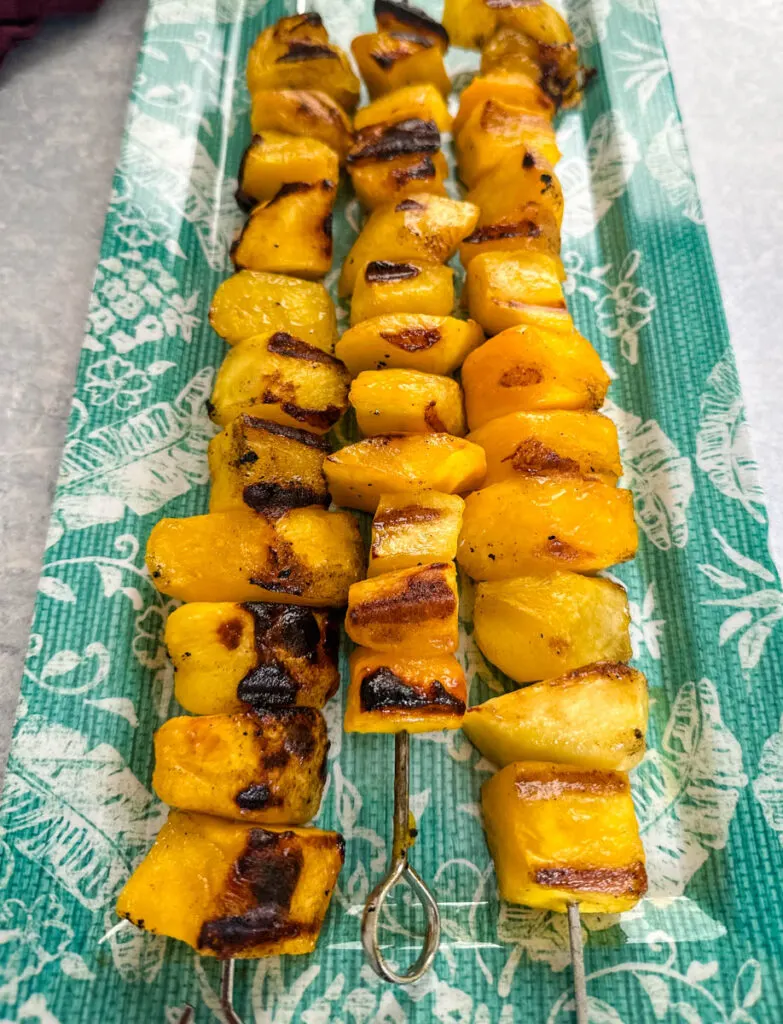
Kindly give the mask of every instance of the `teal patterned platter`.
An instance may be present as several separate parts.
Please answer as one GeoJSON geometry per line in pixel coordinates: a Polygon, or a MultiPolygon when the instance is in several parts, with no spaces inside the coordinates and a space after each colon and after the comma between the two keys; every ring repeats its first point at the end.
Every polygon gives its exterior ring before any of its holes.
{"type": "MultiPolygon", "coordinates": [[[[635,792],[650,874],[650,896],[631,914],[583,920],[592,1024],[776,1024],[783,1019],[783,687],[783,591],[768,549],[767,516],[750,448],[738,378],[653,0],[571,0],[566,10],[587,62],[599,71],[581,108],[561,116],[558,132],[566,207],[563,250],[570,307],[580,330],[596,344],[613,379],[607,410],[618,426],[642,539],[639,557],[616,573],[630,592],[635,659],[651,683],[651,750],[635,774],[635,792]]],[[[31,636],[0,821],[0,1023],[176,1022],[186,1001],[194,1004],[197,1024],[222,1019],[217,996],[219,965],[172,941],[115,926],[114,898],[166,816],[151,790],[152,732],[176,708],[161,629],[173,603],[157,593],[142,563],[145,540],[157,518],[202,513],[207,503],[206,445],[213,433],[204,406],[225,348],[206,320],[211,293],[229,271],[228,246],[241,219],[233,198],[236,170],[249,134],[244,59],[255,33],[287,9],[279,0],[151,0],[95,282],[31,636]]],[[[574,1019],[565,918],[500,903],[478,813],[479,788],[491,770],[460,733],[424,735],[413,740],[412,803],[421,831],[411,859],[438,895],[445,938],[431,973],[404,990],[381,983],[364,964],[358,933],[362,903],[385,869],[390,846],[392,738],[342,736],[340,700],[327,709],[332,741],[328,782],[318,824],[344,832],[347,858],[317,952],[311,957],[239,963],[234,1003],[246,1024],[398,1024],[436,1020],[449,1024],[564,1024],[574,1019]]],[[[461,651],[474,703],[507,686],[472,643],[468,584],[464,584],[461,651]]],[[[340,46],[372,25],[370,0],[321,0],[321,12],[340,46]]],[[[417,946],[418,913],[399,895],[383,923],[383,934],[402,966],[417,946]]],[[[335,219],[336,267],[357,227],[358,206],[344,193],[335,219]]],[[[463,85],[478,56],[453,49],[448,64],[463,85]]],[[[440,1],[423,3],[439,16],[440,1]]]]}

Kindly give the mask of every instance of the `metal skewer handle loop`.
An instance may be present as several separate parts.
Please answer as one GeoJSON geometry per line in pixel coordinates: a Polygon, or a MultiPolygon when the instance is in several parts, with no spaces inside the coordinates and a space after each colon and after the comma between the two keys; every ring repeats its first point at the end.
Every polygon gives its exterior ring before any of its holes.
{"type": "Polygon", "coordinates": [[[588,1024],[589,1016],[581,925],[579,906],[577,902],[570,902],[567,911],[568,918],[569,938],[575,999],[575,1009],[577,1024],[588,1024]]]}
{"type": "Polygon", "coordinates": [[[371,967],[382,979],[397,984],[409,984],[421,978],[431,966],[439,947],[441,930],[439,907],[432,894],[418,874],[408,863],[408,851],[412,842],[409,819],[409,736],[406,731],[395,735],[394,818],[393,849],[390,868],[386,876],[371,893],[365,905],[361,926],[362,944],[371,967]],[[382,951],[379,937],[380,921],[385,902],[391,890],[400,882],[405,882],[418,899],[425,911],[426,923],[423,947],[417,959],[406,971],[399,973],[390,966],[382,951]]]}

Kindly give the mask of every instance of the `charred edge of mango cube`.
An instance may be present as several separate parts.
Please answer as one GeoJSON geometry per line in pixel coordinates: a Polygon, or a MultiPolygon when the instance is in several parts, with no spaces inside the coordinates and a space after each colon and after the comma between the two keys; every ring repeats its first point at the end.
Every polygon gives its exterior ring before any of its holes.
{"type": "Polygon", "coordinates": [[[391,0],[375,0],[374,7],[374,15],[381,30],[385,28],[384,21],[397,22],[408,25],[414,29],[434,34],[444,42],[447,48],[450,44],[450,37],[444,26],[421,9],[391,0]]]}
{"type": "Polygon", "coordinates": [[[278,517],[293,508],[315,506],[328,507],[331,501],[331,495],[318,492],[314,489],[305,485],[295,484],[286,485],[274,482],[262,482],[246,485],[243,490],[243,502],[250,508],[271,517],[278,517]]]}
{"type": "Polygon", "coordinates": [[[368,126],[357,132],[355,142],[346,158],[346,163],[350,165],[362,160],[373,161],[388,161],[404,155],[437,152],[440,148],[440,133],[434,121],[417,118],[408,118],[397,122],[383,122],[368,126]]]}
{"type": "Polygon", "coordinates": [[[368,263],[365,268],[364,275],[366,283],[394,283],[415,278],[420,275],[421,271],[419,267],[408,263],[399,263],[383,260],[376,260],[368,263]]]}
{"type": "Polygon", "coordinates": [[[457,604],[454,592],[442,578],[441,573],[450,563],[435,563],[423,568],[406,579],[403,587],[380,597],[363,601],[349,609],[348,615],[353,625],[360,626],[381,622],[411,623],[426,619],[448,618],[456,611],[457,604]]]}
{"type": "Polygon", "coordinates": [[[418,35],[399,32],[387,32],[387,36],[396,40],[403,44],[407,43],[416,45],[401,45],[396,49],[389,49],[371,50],[369,56],[382,71],[388,71],[394,64],[415,54],[418,49],[429,49],[434,45],[433,41],[418,35]]]}
{"type": "Polygon", "coordinates": [[[433,432],[448,433],[447,427],[440,418],[437,412],[437,403],[433,400],[428,403],[424,410],[424,420],[427,425],[433,432]]]}
{"type": "Polygon", "coordinates": [[[498,382],[499,386],[504,387],[520,387],[533,386],[541,383],[544,379],[544,374],[536,367],[519,364],[509,368],[499,377],[498,382]]]}
{"type": "Polygon", "coordinates": [[[391,712],[404,711],[431,712],[438,715],[450,711],[456,715],[464,715],[466,708],[465,703],[448,692],[439,680],[433,680],[427,687],[413,685],[393,672],[390,668],[382,666],[365,675],[360,684],[360,702],[362,710],[366,712],[391,712]]]}
{"type": "Polygon", "coordinates": [[[523,763],[517,767],[515,786],[520,798],[527,800],[554,800],[568,792],[604,796],[623,794],[629,792],[629,782],[628,777],[618,772],[593,769],[577,770],[571,769],[565,770],[559,765],[533,765],[534,775],[526,778],[527,770],[523,763]]]}
{"type": "Polygon", "coordinates": [[[322,179],[321,181],[315,182],[288,182],[283,184],[272,198],[265,204],[265,208],[270,207],[287,196],[295,194],[299,194],[320,189],[323,191],[330,191],[335,188],[335,184],[327,179],[322,179]]]}
{"type": "Polygon", "coordinates": [[[247,577],[251,584],[275,593],[287,593],[296,596],[303,594],[312,581],[312,574],[295,555],[293,546],[288,542],[276,537],[275,543],[269,547],[268,556],[271,571],[247,577]]]}
{"type": "Polygon", "coordinates": [[[540,226],[530,219],[524,219],[514,223],[501,223],[482,226],[477,228],[463,240],[463,244],[480,244],[485,242],[517,238],[539,238],[542,233],[540,226]]]}
{"type": "Polygon", "coordinates": [[[317,59],[323,59],[338,60],[338,55],[335,49],[327,44],[313,42],[306,40],[294,40],[288,44],[287,52],[276,59],[276,64],[299,62],[317,59]]]}
{"type": "Polygon", "coordinates": [[[235,193],[235,199],[238,205],[244,212],[249,213],[258,203],[257,199],[244,190],[243,184],[246,166],[251,151],[254,147],[263,144],[263,137],[259,134],[254,134],[250,143],[243,153],[240,163],[238,173],[238,187],[235,193]]]}
{"type": "Polygon", "coordinates": [[[316,435],[303,429],[277,423],[260,417],[256,417],[248,414],[243,414],[241,418],[249,427],[263,430],[309,446],[322,450],[327,453],[332,452],[332,446],[328,439],[320,435],[316,435]]]}
{"type": "Polygon", "coordinates": [[[265,783],[256,783],[247,787],[236,795],[235,801],[240,810],[255,811],[283,805],[283,800],[281,796],[273,792],[271,787],[265,783]]]}
{"type": "Polygon", "coordinates": [[[406,198],[395,206],[395,212],[403,212],[426,209],[426,205],[412,198],[406,198]]]}
{"type": "Polygon", "coordinates": [[[584,678],[589,678],[598,673],[616,680],[626,679],[636,675],[638,671],[626,664],[618,662],[601,661],[574,669],[560,677],[560,682],[577,682],[584,678]]]}
{"type": "Polygon", "coordinates": [[[300,14],[282,18],[277,21],[273,30],[273,38],[278,39],[290,37],[300,29],[306,27],[323,28],[323,21],[321,16],[316,12],[307,12],[300,14]],[[282,34],[284,28],[286,35],[282,34]]]}
{"type": "Polygon", "coordinates": [[[437,170],[433,161],[429,155],[425,155],[417,163],[413,164],[406,168],[398,168],[392,170],[392,178],[398,187],[402,187],[409,181],[434,179],[437,175],[437,170]]]}
{"type": "Polygon", "coordinates": [[[420,505],[410,505],[401,507],[391,508],[375,514],[373,521],[373,528],[381,531],[386,528],[407,526],[436,520],[442,518],[443,513],[441,509],[427,507],[420,505]]]}
{"type": "Polygon", "coordinates": [[[291,90],[297,93],[297,101],[298,112],[305,117],[315,120],[325,120],[345,131],[348,135],[352,135],[341,114],[341,109],[336,102],[333,106],[318,96],[311,90],[291,90]]]}
{"type": "Polygon", "coordinates": [[[582,476],[582,471],[578,461],[562,456],[539,440],[535,438],[526,438],[517,445],[513,452],[503,458],[501,462],[510,462],[512,467],[516,472],[532,475],[554,472],[571,476],[582,476]]]}
{"type": "Polygon", "coordinates": [[[411,327],[395,332],[380,332],[380,337],[385,341],[406,352],[414,352],[427,350],[437,344],[442,338],[441,331],[437,328],[411,327]]]}
{"type": "Polygon", "coordinates": [[[534,883],[550,888],[565,889],[577,892],[596,893],[617,896],[627,896],[640,898],[647,891],[647,875],[644,863],[639,861],[624,867],[591,867],[577,868],[564,866],[536,869],[533,874],[534,883]]]}

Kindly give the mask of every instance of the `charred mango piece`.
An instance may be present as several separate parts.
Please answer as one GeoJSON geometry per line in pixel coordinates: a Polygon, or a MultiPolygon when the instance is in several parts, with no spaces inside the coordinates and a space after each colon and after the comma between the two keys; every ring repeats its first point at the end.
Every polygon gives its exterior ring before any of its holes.
{"type": "Polygon", "coordinates": [[[529,113],[500,99],[489,99],[473,108],[456,139],[456,145],[460,177],[469,188],[473,187],[483,175],[499,164],[503,160],[526,151],[533,151],[554,166],[561,156],[551,122],[545,117],[529,113]]]}
{"type": "Polygon", "coordinates": [[[352,326],[371,318],[388,314],[413,313],[437,316],[446,316],[452,311],[454,304],[453,270],[449,267],[433,264],[396,263],[384,260],[375,260],[367,264],[357,278],[352,298],[350,322],[352,326]]]}
{"type": "Polygon", "coordinates": [[[323,38],[283,37],[275,36],[275,25],[261,32],[249,52],[247,66],[247,84],[251,94],[264,90],[318,90],[327,94],[346,111],[351,112],[357,105],[360,93],[360,84],[344,52],[323,38]]]}
{"type": "Polygon", "coordinates": [[[450,81],[444,65],[442,48],[430,38],[423,35],[394,30],[359,35],[352,40],[351,49],[362,77],[372,99],[416,83],[431,83],[446,97],[450,91],[450,81]]]}
{"type": "Polygon", "coordinates": [[[197,715],[233,714],[245,711],[294,706],[321,707],[336,693],[339,683],[338,657],[339,627],[336,613],[331,609],[308,608],[296,605],[263,603],[195,602],[179,607],[167,617],[165,636],[166,647],[175,670],[175,697],[186,710],[197,715]]]}
{"type": "Polygon", "coordinates": [[[459,252],[462,263],[466,268],[472,259],[489,252],[505,254],[518,251],[540,253],[559,259],[561,245],[560,230],[556,219],[547,208],[535,203],[530,203],[525,206],[497,219],[492,219],[482,210],[476,229],[460,243],[459,252]]]}
{"type": "Polygon", "coordinates": [[[645,893],[647,886],[644,852],[635,815],[628,776],[619,772],[591,770],[573,766],[532,761],[512,763],[483,784],[481,794],[482,810],[489,848],[494,861],[500,896],[511,903],[566,913],[568,902],[578,902],[581,913],[619,913],[631,909],[645,893]]]}
{"type": "Polygon", "coordinates": [[[415,83],[382,96],[357,111],[354,120],[354,126],[357,132],[369,126],[385,122],[392,122],[415,118],[434,122],[440,131],[450,131],[452,123],[452,119],[443,96],[434,85],[427,83],[415,83]]]}
{"type": "Polygon", "coordinates": [[[494,223],[513,218],[531,203],[548,210],[555,219],[559,230],[562,223],[564,208],[562,187],[550,164],[539,154],[525,149],[506,158],[483,176],[470,191],[467,198],[481,209],[480,223],[494,223]]]}
{"type": "Polygon", "coordinates": [[[471,259],[467,268],[465,291],[470,314],[489,334],[496,334],[521,323],[573,334],[573,323],[567,309],[561,283],[564,276],[561,261],[547,253],[519,250],[515,252],[485,252],[471,259]]]}
{"type": "Polygon", "coordinates": [[[381,494],[408,492],[429,488],[449,494],[469,491],[481,483],[486,469],[486,461],[483,449],[464,440],[445,433],[373,436],[344,448],[325,459],[324,469],[334,503],[372,513],[376,510],[381,494]]]}
{"type": "Polygon", "coordinates": [[[452,379],[409,369],[388,369],[380,371],[364,371],[352,382],[349,399],[354,408],[359,429],[366,437],[381,434],[441,432],[461,436],[465,434],[466,428],[461,389],[458,383],[452,379]]]}
{"type": "Polygon", "coordinates": [[[607,579],[587,577],[566,571],[557,571],[538,576],[526,576],[477,584],[475,596],[474,615],[475,637],[480,649],[489,660],[516,682],[525,683],[556,677],[592,662],[601,661],[626,662],[632,655],[629,633],[630,616],[626,592],[621,586],[607,579]]]}
{"type": "Polygon", "coordinates": [[[371,549],[368,572],[369,577],[435,562],[447,562],[455,559],[464,506],[462,497],[428,489],[422,489],[411,493],[382,494],[373,520],[371,549]]]}
{"type": "Polygon", "coordinates": [[[152,787],[162,801],[179,809],[239,820],[272,824],[304,824],[317,813],[323,788],[328,741],[325,721],[318,710],[306,706],[229,715],[185,716],[169,719],[155,733],[155,768],[152,787]]]}
{"type": "Polygon", "coordinates": [[[596,481],[570,479],[562,477],[529,477],[497,483],[469,495],[466,502],[457,560],[475,580],[495,580],[562,569],[578,572],[595,572],[634,557],[638,542],[631,492],[596,481]]]}
{"type": "Polygon", "coordinates": [[[617,429],[610,419],[597,413],[571,410],[554,410],[547,412],[516,412],[490,420],[469,435],[469,439],[483,448],[487,457],[487,473],[484,486],[519,476],[561,474],[601,480],[610,484],[616,483],[621,471],[617,429]]]}
{"type": "Polygon", "coordinates": [[[349,513],[309,508],[292,510],[274,519],[249,511],[224,512],[179,519],[163,518],[153,527],[147,545],[146,564],[157,590],[185,601],[265,601],[312,606],[340,606],[347,602],[348,586],[363,576],[364,552],[356,521],[349,513]]]}
{"type": "Polygon", "coordinates": [[[604,662],[583,667],[557,678],[551,678],[489,700],[468,710],[462,728],[480,752],[495,764],[505,766],[515,761],[539,760],[609,771],[631,771],[644,757],[648,708],[647,685],[644,675],[624,664],[604,662]]]}
{"type": "Polygon", "coordinates": [[[467,701],[467,684],[462,668],[453,656],[415,657],[381,653],[359,647],[350,658],[350,678],[344,722],[345,732],[368,733],[427,732],[444,729],[458,729],[462,723],[467,701]]]}
{"type": "Polygon", "coordinates": [[[364,206],[373,208],[383,203],[395,202],[408,196],[422,192],[445,195],[444,180],[448,173],[448,167],[444,156],[440,151],[440,134],[435,122],[412,117],[403,120],[373,124],[357,132],[355,143],[349,152],[346,161],[355,193],[364,206]]]}
{"type": "Polygon", "coordinates": [[[282,186],[273,199],[254,208],[239,238],[231,247],[231,257],[236,268],[283,273],[306,278],[324,277],[332,265],[332,211],[336,195],[336,184],[331,181],[325,180],[315,183],[293,182],[282,186]]]}
{"type": "Polygon", "coordinates": [[[290,332],[308,344],[331,354],[337,334],[337,327],[334,305],[323,284],[282,275],[253,271],[240,271],[221,283],[213,297],[209,315],[211,326],[228,344],[233,345],[252,337],[269,336],[279,331],[290,332]]]}
{"type": "Polygon", "coordinates": [[[358,275],[368,263],[374,261],[444,263],[454,255],[460,242],[475,228],[479,214],[478,208],[471,204],[440,196],[421,193],[394,204],[386,204],[377,208],[370,214],[344,263],[339,284],[339,295],[346,296],[352,294],[358,275]]]}
{"type": "Polygon", "coordinates": [[[544,330],[534,327],[521,326],[502,331],[468,356],[463,367],[462,381],[465,394],[468,422],[472,430],[508,413],[521,411],[597,409],[601,406],[610,382],[598,355],[588,341],[575,331],[569,333],[544,330]]]}
{"type": "Polygon", "coordinates": [[[481,75],[506,72],[525,75],[535,80],[556,105],[560,105],[560,94],[550,88],[556,77],[556,66],[552,60],[544,66],[545,55],[542,51],[540,44],[529,36],[509,26],[496,27],[482,48],[480,70],[481,75]]]}
{"type": "Polygon", "coordinates": [[[311,953],[315,947],[344,858],[344,842],[340,834],[317,829],[263,827],[173,810],[151,849],[120,893],[116,913],[146,931],[184,941],[202,955],[247,958],[311,953]]]}
{"type": "Polygon", "coordinates": [[[250,210],[260,202],[272,199],[284,185],[292,182],[315,183],[324,180],[338,181],[339,175],[339,157],[329,146],[317,139],[271,131],[254,136],[242,159],[239,172],[239,187],[236,194],[237,201],[243,209],[250,210]]]}
{"type": "Polygon", "coordinates": [[[449,36],[442,24],[431,17],[421,9],[393,0],[375,0],[374,12],[378,29],[382,31],[410,33],[430,40],[445,52],[449,46],[449,36]]]}
{"type": "Polygon", "coordinates": [[[364,369],[408,368],[447,376],[460,366],[468,354],[484,341],[483,330],[473,321],[464,321],[453,318],[414,314],[398,314],[375,317],[364,321],[345,332],[337,345],[336,353],[354,376],[364,369]]]}
{"type": "Polygon", "coordinates": [[[472,49],[480,49],[495,30],[497,19],[495,12],[484,0],[445,0],[442,20],[452,45],[472,49]]]}
{"type": "Polygon", "coordinates": [[[267,339],[248,339],[231,349],[218,371],[210,406],[210,418],[223,427],[240,414],[256,414],[285,426],[303,427],[315,433],[326,433],[346,410],[350,375],[341,360],[284,332],[277,332],[267,339]]]}
{"type": "Polygon", "coordinates": [[[331,501],[322,467],[323,461],[332,447],[324,438],[307,431],[280,425],[272,421],[241,415],[230,421],[226,428],[209,443],[208,455],[212,485],[210,495],[210,512],[219,512],[247,508],[270,515],[279,514],[291,508],[318,505],[326,507],[331,501]]]}
{"type": "Polygon", "coordinates": [[[316,11],[281,17],[267,30],[273,41],[280,43],[289,43],[295,40],[322,43],[329,43],[329,35],[320,15],[316,11]]]}
{"type": "Polygon", "coordinates": [[[461,94],[459,108],[453,123],[453,136],[457,137],[475,108],[482,105],[489,99],[497,99],[531,114],[551,119],[556,111],[553,102],[543,91],[534,79],[527,75],[511,71],[498,70],[474,78],[461,94]]]}
{"type": "Polygon", "coordinates": [[[454,653],[458,644],[458,596],[455,566],[451,562],[430,564],[380,575],[351,585],[345,624],[346,632],[355,643],[383,652],[412,652],[426,655],[454,653]]]}
{"type": "Polygon", "coordinates": [[[342,161],[353,143],[353,135],[350,121],[342,107],[324,92],[317,88],[312,90],[298,89],[271,89],[259,90],[252,96],[251,125],[253,133],[257,135],[272,131],[319,140],[337,153],[342,161]]]}
{"type": "Polygon", "coordinates": [[[537,61],[541,69],[542,83],[558,104],[572,105],[580,99],[581,73],[577,48],[572,31],[566,20],[550,5],[542,1],[520,4],[512,0],[502,0],[494,3],[500,29],[506,28],[535,43],[538,48],[537,61]]]}

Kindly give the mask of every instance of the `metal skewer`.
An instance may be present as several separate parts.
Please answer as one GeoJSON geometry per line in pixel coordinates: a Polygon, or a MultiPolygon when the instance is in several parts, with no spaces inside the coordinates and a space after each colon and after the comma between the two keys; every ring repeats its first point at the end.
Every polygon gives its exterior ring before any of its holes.
{"type": "Polygon", "coordinates": [[[408,852],[413,843],[409,812],[409,769],[410,737],[406,731],[395,734],[394,813],[392,856],[388,873],[370,895],[365,906],[361,927],[362,943],[371,967],[382,979],[398,984],[409,984],[421,978],[431,966],[439,946],[441,929],[439,908],[433,896],[421,878],[408,862],[408,852]],[[379,935],[381,913],[387,897],[394,886],[400,881],[405,881],[423,906],[426,916],[426,926],[423,947],[416,961],[403,973],[396,972],[389,964],[381,950],[379,935]]]}
{"type": "Polygon", "coordinates": [[[577,1024],[588,1024],[588,1007],[583,947],[579,906],[577,902],[569,902],[567,911],[569,934],[569,939],[575,999],[575,1009],[577,1024]]]}
{"type": "MultiPolygon", "coordinates": [[[[243,1024],[242,1020],[236,1013],[233,1006],[233,991],[235,962],[232,958],[221,963],[220,1006],[226,1024],[243,1024]]],[[[194,1012],[193,1006],[187,1003],[177,1024],[193,1024],[194,1012]]]]}

